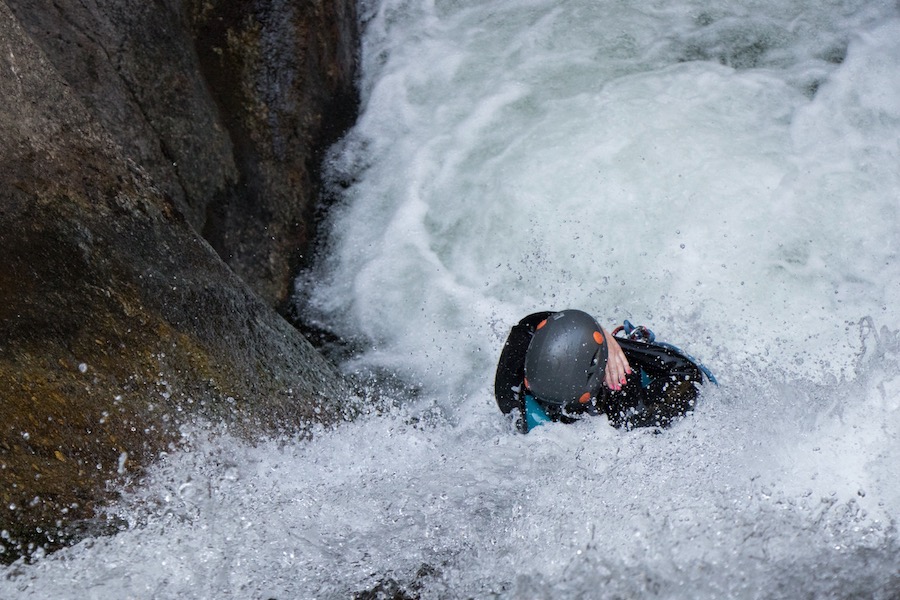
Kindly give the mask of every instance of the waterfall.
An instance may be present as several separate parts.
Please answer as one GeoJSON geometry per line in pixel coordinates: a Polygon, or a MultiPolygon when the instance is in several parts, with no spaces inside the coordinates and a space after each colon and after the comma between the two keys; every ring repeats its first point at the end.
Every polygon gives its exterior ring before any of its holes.
{"type": "Polygon", "coordinates": [[[166,456],[114,515],[130,525],[116,536],[91,539],[29,565],[9,566],[0,584],[1,597],[196,598],[342,598],[379,592],[397,597],[896,598],[900,592],[897,522],[900,506],[900,259],[900,13],[894,3],[845,0],[633,2],[629,0],[365,0],[361,117],[327,156],[326,177],[337,199],[326,224],[328,236],[302,307],[307,319],[350,343],[342,369],[379,382],[388,374],[417,391],[357,421],[301,439],[249,445],[220,432],[194,431],[192,449],[166,456]],[[661,339],[680,345],[714,370],[721,386],[704,390],[695,412],[666,431],[614,429],[602,416],[519,435],[493,401],[495,362],[510,327],[529,311],[582,308],[611,328],[625,319],[650,326],[661,339]]]}

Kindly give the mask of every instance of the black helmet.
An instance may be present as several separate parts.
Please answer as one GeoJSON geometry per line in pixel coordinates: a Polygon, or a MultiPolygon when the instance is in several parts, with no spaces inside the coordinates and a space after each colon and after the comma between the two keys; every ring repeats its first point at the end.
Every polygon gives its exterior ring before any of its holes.
{"type": "Polygon", "coordinates": [[[585,403],[599,394],[604,375],[608,354],[607,344],[601,328],[594,318],[581,310],[566,310],[552,314],[538,324],[527,351],[525,359],[525,385],[540,400],[550,404],[565,405],[575,401],[585,403]]]}

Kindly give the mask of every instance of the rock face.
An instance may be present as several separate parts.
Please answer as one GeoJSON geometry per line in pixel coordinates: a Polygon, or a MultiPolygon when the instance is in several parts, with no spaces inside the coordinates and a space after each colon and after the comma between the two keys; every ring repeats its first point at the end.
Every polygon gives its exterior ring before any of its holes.
{"type": "Polygon", "coordinates": [[[110,499],[107,483],[134,480],[159,453],[178,446],[184,424],[213,421],[249,436],[301,430],[311,422],[330,423],[349,417],[347,387],[337,372],[272,308],[286,301],[294,268],[309,239],[314,197],[316,153],[351,117],[355,16],[352,2],[195,2],[119,0],[88,0],[77,3],[0,0],[0,403],[0,554],[4,562],[40,547],[55,547],[90,529],[96,507],[110,499]]]}
{"type": "Polygon", "coordinates": [[[193,13],[199,59],[234,145],[234,158],[240,175],[237,182],[206,204],[204,234],[225,261],[267,301],[283,310],[291,292],[291,282],[311,243],[313,214],[309,191],[315,189],[321,151],[355,120],[357,97],[355,86],[357,32],[354,0],[220,0],[214,3],[198,2],[193,13]]]}
{"type": "Polygon", "coordinates": [[[121,147],[125,155],[145,169],[162,192],[195,230],[202,233],[228,265],[268,303],[281,309],[289,299],[292,280],[311,241],[311,223],[319,153],[354,120],[357,99],[354,83],[358,34],[354,0],[164,0],[153,3],[139,0],[90,0],[62,3],[51,0],[5,0],[17,19],[75,95],[121,147]]]}

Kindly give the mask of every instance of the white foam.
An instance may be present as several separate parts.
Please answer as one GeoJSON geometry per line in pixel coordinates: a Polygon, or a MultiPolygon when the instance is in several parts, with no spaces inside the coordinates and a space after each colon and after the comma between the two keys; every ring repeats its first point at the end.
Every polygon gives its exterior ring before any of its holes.
{"type": "MultiPolygon", "coordinates": [[[[370,64],[364,117],[334,160],[336,177],[365,175],[347,194],[350,204],[335,221],[336,254],[313,301],[340,332],[367,334],[374,348],[363,362],[409,371],[436,388],[462,389],[488,372],[473,373],[469,367],[490,362],[503,338],[505,324],[535,308],[576,306],[588,309],[610,325],[624,318],[661,323],[666,333],[684,342],[710,338],[738,360],[788,370],[798,363],[806,376],[846,375],[858,346],[844,327],[869,314],[896,323],[898,314],[887,298],[897,291],[895,250],[879,241],[896,237],[896,97],[880,86],[895,54],[889,25],[858,40],[842,67],[822,60],[854,34],[839,29],[872,18],[864,9],[838,15],[800,3],[748,15],[741,6],[709,12],[690,5],[642,12],[583,5],[497,3],[488,7],[437,4],[427,11],[417,37],[388,19],[378,24],[388,37],[370,37],[370,55],[391,56],[380,68],[370,64]],[[737,69],[711,61],[676,62],[699,54],[758,64],[758,69],[737,69]],[[826,81],[810,101],[811,84],[826,81]]],[[[382,3],[382,11],[400,14],[403,3],[382,3]]]]}

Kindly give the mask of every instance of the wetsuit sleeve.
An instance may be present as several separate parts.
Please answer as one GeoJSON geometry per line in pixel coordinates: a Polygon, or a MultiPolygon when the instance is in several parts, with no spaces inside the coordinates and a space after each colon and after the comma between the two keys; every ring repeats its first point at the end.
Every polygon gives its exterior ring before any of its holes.
{"type": "Polygon", "coordinates": [[[545,311],[528,315],[513,327],[505,343],[499,360],[495,377],[495,397],[499,407],[503,413],[508,414],[515,410],[519,410],[524,421],[525,411],[525,405],[523,385],[525,356],[536,325],[548,317],[553,312],[545,311]]]}
{"type": "Polygon", "coordinates": [[[525,355],[532,336],[532,330],[520,323],[513,327],[504,345],[498,364],[495,379],[495,397],[501,411],[506,414],[522,408],[523,398],[524,365],[525,355]]]}

